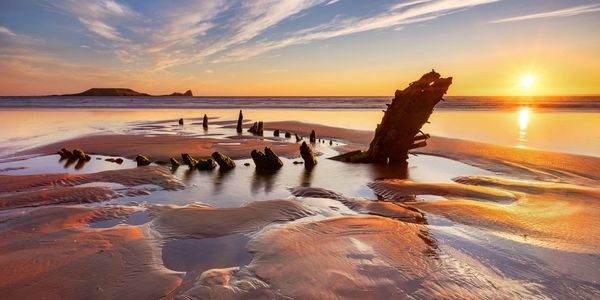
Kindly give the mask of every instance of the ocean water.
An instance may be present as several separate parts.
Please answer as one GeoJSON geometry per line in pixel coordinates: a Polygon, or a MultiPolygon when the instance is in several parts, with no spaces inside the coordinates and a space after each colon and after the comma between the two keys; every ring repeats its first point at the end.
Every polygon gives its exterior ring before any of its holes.
{"type": "MultiPolygon", "coordinates": [[[[133,133],[138,134],[165,134],[165,132],[149,130],[131,132],[141,122],[168,120],[175,125],[180,117],[188,120],[186,124],[207,114],[213,121],[237,120],[239,109],[243,109],[245,119],[256,121],[287,121],[291,120],[373,132],[383,115],[381,109],[322,109],[258,108],[238,107],[225,109],[189,108],[84,108],[0,108],[0,159],[26,149],[79,136],[93,134],[133,133]]],[[[465,109],[459,110],[437,109],[422,130],[432,135],[469,140],[514,147],[543,149],[552,151],[595,156],[600,156],[600,111],[545,110],[526,106],[517,106],[510,109],[496,110],[479,110],[465,109]]],[[[190,124],[171,134],[204,135],[201,127],[190,124]]]]}
{"type": "MultiPolygon", "coordinates": [[[[376,110],[386,108],[385,104],[390,102],[392,97],[384,96],[370,97],[366,96],[352,97],[212,97],[208,96],[196,97],[92,97],[80,96],[76,97],[36,96],[27,97],[17,96],[1,96],[0,101],[0,109],[7,108],[134,108],[209,109],[234,109],[239,108],[246,109],[250,108],[259,109],[310,109],[321,110],[325,109],[348,110],[376,110]]],[[[483,96],[448,96],[435,107],[444,110],[511,110],[517,107],[526,106],[538,110],[591,111],[600,111],[600,96],[563,96],[541,97],[505,97],[483,96]]]]}

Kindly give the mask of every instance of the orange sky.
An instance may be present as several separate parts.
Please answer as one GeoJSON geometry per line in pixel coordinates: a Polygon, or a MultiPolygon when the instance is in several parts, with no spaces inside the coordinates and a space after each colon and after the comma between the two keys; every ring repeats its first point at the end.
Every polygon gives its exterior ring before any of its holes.
{"type": "Polygon", "coordinates": [[[76,93],[92,87],[125,87],[152,94],[163,94],[190,89],[197,95],[275,96],[390,95],[432,68],[446,76],[455,77],[448,95],[583,95],[600,94],[600,35],[592,34],[600,27],[599,4],[587,1],[523,1],[519,3],[491,0],[450,1],[444,0],[418,1],[387,1],[370,5],[357,1],[286,1],[267,6],[246,2],[221,7],[218,0],[191,2],[190,7],[159,7],[155,5],[140,6],[128,1],[96,0],[76,5],[69,1],[59,0],[46,7],[29,0],[17,3],[2,2],[0,17],[0,95],[38,95],[76,93]],[[526,73],[536,78],[531,86],[525,87],[519,82],[526,73]],[[26,13],[37,16],[27,19],[26,13]]]}

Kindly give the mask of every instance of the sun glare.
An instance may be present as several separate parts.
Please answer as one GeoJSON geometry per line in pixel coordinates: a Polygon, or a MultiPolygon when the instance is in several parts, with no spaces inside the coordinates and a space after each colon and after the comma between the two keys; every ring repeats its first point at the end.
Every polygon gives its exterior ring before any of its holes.
{"type": "Polygon", "coordinates": [[[522,87],[528,87],[532,86],[535,82],[535,78],[534,76],[530,74],[527,74],[522,76],[520,82],[522,87]]]}
{"type": "Polygon", "coordinates": [[[519,126],[521,131],[525,131],[527,129],[529,121],[530,109],[526,107],[519,109],[519,126]]]}

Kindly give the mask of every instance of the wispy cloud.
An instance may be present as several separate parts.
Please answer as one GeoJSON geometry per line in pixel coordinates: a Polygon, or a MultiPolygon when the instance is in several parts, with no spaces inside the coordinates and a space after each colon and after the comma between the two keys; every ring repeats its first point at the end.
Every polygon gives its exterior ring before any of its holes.
{"type": "Polygon", "coordinates": [[[80,17],[78,20],[87,27],[90,31],[99,35],[107,39],[118,41],[126,41],[126,39],[122,37],[116,29],[108,25],[104,22],[96,19],[92,19],[80,17]]]}
{"type": "Polygon", "coordinates": [[[502,23],[527,20],[546,18],[564,17],[573,16],[586,13],[600,12],[600,4],[593,4],[591,5],[585,5],[568,8],[552,11],[540,13],[526,15],[501,19],[490,22],[491,23],[502,23]]]}
{"type": "Polygon", "coordinates": [[[2,26],[0,26],[0,34],[5,34],[11,36],[16,36],[16,34],[6,27],[2,26]]]}
{"type": "Polygon", "coordinates": [[[127,41],[116,28],[108,24],[111,19],[118,18],[132,17],[136,15],[133,10],[126,5],[112,0],[91,0],[87,1],[67,0],[58,0],[50,3],[50,5],[74,16],[90,31],[104,38],[115,41],[123,42],[127,41]]]}
{"type": "Polygon", "coordinates": [[[239,9],[240,14],[230,22],[224,26],[229,31],[209,46],[204,48],[197,52],[189,60],[196,61],[202,60],[209,56],[225,51],[235,46],[245,43],[258,36],[265,31],[270,28],[289,18],[294,16],[305,10],[314,6],[325,2],[325,0],[290,0],[286,1],[272,0],[260,0],[256,1],[244,1],[239,9]]]}
{"type": "Polygon", "coordinates": [[[422,22],[460,11],[466,8],[498,1],[499,0],[441,0],[437,1],[425,0],[417,0],[392,6],[387,10],[379,14],[373,16],[361,18],[338,18],[329,23],[311,28],[298,31],[283,39],[260,42],[248,45],[235,49],[215,60],[215,62],[240,61],[259,55],[266,52],[294,45],[302,44],[373,30],[389,28],[396,28],[400,25],[422,22]]]}
{"type": "MultiPolygon", "coordinates": [[[[179,0],[172,2],[154,2],[147,4],[144,10],[136,11],[122,0],[54,0],[47,5],[74,18],[98,39],[86,43],[93,51],[104,54],[109,53],[116,59],[125,63],[123,68],[136,69],[148,72],[164,72],[174,67],[188,64],[217,63],[243,61],[271,51],[295,45],[306,44],[362,32],[385,29],[397,30],[409,24],[420,23],[498,0],[418,0],[404,1],[382,6],[373,5],[373,10],[364,15],[347,16],[339,15],[322,23],[311,21],[304,24],[297,21],[300,16],[308,16],[319,8],[337,3],[340,0],[232,0],[179,0]],[[291,27],[279,26],[285,22],[296,23],[291,27]]],[[[0,28],[0,33],[11,34],[10,30],[0,28]]]]}

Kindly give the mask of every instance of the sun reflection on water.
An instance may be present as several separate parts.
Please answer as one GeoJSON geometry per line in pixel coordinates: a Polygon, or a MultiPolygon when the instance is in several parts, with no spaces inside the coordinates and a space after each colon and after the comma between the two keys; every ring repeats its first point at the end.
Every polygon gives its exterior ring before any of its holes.
{"type": "Polygon", "coordinates": [[[527,128],[529,123],[530,115],[530,109],[527,107],[523,107],[518,111],[519,127],[520,131],[519,132],[519,140],[518,138],[519,143],[517,147],[521,148],[525,148],[528,146],[524,145],[527,141],[526,137],[527,133],[527,128]]]}

